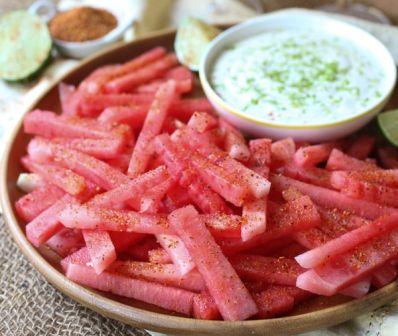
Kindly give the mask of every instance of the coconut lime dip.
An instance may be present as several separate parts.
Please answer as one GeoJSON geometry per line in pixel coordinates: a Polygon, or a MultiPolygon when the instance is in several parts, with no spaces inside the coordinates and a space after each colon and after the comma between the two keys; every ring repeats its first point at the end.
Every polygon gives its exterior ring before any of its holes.
{"type": "Polygon", "coordinates": [[[302,29],[281,29],[259,34],[241,41],[224,50],[215,61],[211,74],[211,83],[216,92],[232,107],[260,121],[288,125],[313,125],[336,122],[355,116],[374,106],[385,91],[387,86],[386,76],[381,65],[361,45],[323,31],[318,32],[302,29]]]}

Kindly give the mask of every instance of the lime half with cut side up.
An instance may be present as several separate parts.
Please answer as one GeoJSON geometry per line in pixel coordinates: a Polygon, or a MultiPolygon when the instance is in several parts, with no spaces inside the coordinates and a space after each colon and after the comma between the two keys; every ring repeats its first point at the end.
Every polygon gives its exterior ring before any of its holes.
{"type": "Polygon", "coordinates": [[[46,24],[42,22],[38,16],[29,13],[25,11],[14,11],[0,16],[0,78],[10,81],[21,81],[29,79],[39,72],[48,62],[51,57],[52,40],[46,24]]]}
{"type": "Polygon", "coordinates": [[[379,126],[381,130],[381,131],[389,142],[395,146],[398,147],[398,109],[379,114],[377,118],[379,126]]]}
{"type": "Polygon", "coordinates": [[[175,49],[178,60],[190,69],[194,71],[198,71],[201,59],[208,45],[221,31],[215,27],[210,25],[199,19],[191,17],[186,17],[181,23],[178,28],[175,40],[175,49]]]}

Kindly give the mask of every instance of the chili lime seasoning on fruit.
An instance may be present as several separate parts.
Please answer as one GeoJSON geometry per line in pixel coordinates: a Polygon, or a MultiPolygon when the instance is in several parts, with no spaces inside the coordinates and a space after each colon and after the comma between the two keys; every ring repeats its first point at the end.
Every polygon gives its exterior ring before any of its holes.
{"type": "Polygon", "coordinates": [[[51,34],[54,38],[65,41],[72,42],[82,42],[97,39],[107,34],[117,26],[117,20],[113,14],[105,10],[89,7],[78,7],[68,11],[59,13],[50,21],[49,26],[51,34]]]}

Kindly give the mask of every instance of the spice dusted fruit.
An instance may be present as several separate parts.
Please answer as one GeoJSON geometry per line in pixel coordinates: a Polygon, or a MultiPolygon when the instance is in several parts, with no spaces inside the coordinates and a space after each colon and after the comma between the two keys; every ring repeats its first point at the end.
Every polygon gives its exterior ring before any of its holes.
{"type": "Polygon", "coordinates": [[[26,222],[26,238],[36,247],[44,244],[62,257],[61,265],[67,277],[81,285],[135,299],[195,318],[235,320],[271,318],[293,313],[296,305],[318,294],[325,296],[338,294],[358,298],[397,279],[398,241],[398,206],[396,202],[398,189],[398,168],[382,169],[370,155],[383,149],[383,163],[397,158],[385,147],[379,148],[373,136],[355,136],[332,143],[304,144],[290,138],[274,141],[265,138],[247,141],[241,132],[214,115],[210,102],[205,98],[186,98],[181,87],[194,87],[184,83],[192,76],[186,68],[176,65],[175,56],[159,46],[120,65],[106,65],[94,71],[76,87],[66,83],[61,87],[62,103],[75,111],[58,115],[52,111],[34,110],[24,120],[24,132],[33,136],[21,161],[27,171],[36,174],[35,183],[21,189],[30,192],[14,203],[18,216],[26,222]],[[105,88],[113,82],[118,90],[107,93],[105,88]],[[127,171],[130,161],[135,169],[127,171]]]}
{"type": "Polygon", "coordinates": [[[49,25],[51,35],[55,38],[66,41],[73,42],[82,42],[97,39],[107,34],[117,26],[117,20],[114,15],[107,11],[102,9],[87,7],[78,7],[68,11],[60,13],[52,19],[49,25]]]}

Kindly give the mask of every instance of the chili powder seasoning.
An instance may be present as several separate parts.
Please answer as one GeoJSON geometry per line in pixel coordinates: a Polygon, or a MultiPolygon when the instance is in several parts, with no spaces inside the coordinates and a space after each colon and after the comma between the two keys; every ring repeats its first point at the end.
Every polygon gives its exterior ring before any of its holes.
{"type": "Polygon", "coordinates": [[[52,36],[57,39],[70,42],[82,42],[97,39],[107,34],[117,26],[117,20],[113,14],[103,9],[88,7],[78,7],[67,11],[59,13],[49,22],[49,28],[52,36]]]}

